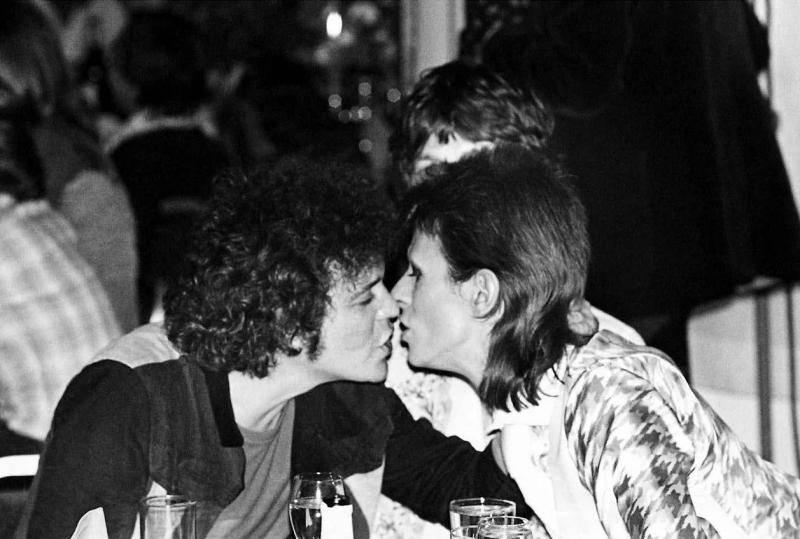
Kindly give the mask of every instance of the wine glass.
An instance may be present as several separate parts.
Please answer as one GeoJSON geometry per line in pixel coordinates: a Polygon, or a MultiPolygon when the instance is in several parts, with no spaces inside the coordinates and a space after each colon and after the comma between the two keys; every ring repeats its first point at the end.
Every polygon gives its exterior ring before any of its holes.
{"type": "Polygon", "coordinates": [[[340,475],[328,472],[300,473],[293,478],[289,507],[290,522],[296,539],[322,539],[323,520],[326,528],[341,530],[342,537],[348,535],[352,538],[352,507],[345,493],[344,482],[340,475]]]}
{"type": "Polygon", "coordinates": [[[495,516],[483,518],[478,524],[477,539],[533,539],[533,535],[530,526],[530,521],[522,517],[503,515],[505,516],[495,516]]]}

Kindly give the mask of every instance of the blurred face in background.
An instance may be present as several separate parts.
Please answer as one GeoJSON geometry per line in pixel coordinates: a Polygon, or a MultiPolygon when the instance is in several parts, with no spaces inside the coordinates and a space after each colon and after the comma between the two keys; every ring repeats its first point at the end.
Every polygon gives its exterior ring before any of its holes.
{"type": "Polygon", "coordinates": [[[437,134],[432,134],[427,140],[414,164],[414,172],[410,180],[412,186],[417,184],[424,180],[424,174],[421,174],[426,168],[434,164],[455,162],[467,155],[484,148],[490,148],[494,146],[494,143],[487,141],[472,141],[464,138],[454,132],[445,142],[441,142],[437,134]]]}

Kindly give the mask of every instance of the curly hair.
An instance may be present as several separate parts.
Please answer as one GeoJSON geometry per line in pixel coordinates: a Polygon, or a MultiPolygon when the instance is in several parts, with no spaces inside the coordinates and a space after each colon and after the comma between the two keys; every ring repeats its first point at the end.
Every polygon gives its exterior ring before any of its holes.
{"type": "Polygon", "coordinates": [[[422,232],[438,238],[453,282],[464,282],[483,268],[493,271],[500,282],[499,301],[487,316],[500,313],[492,329],[486,367],[478,390],[482,400],[491,408],[507,409],[509,396],[514,407],[520,407],[521,395],[536,404],[540,379],[561,357],[567,344],[584,344],[587,337],[571,333],[567,321],[570,301],[583,296],[590,255],[585,211],[567,174],[553,157],[541,150],[528,150],[516,145],[498,145],[495,149],[482,150],[455,163],[431,167],[429,179],[411,191],[406,202],[411,209],[402,229],[407,239],[410,231],[422,232]]]}
{"type": "Polygon", "coordinates": [[[185,273],[165,293],[165,324],[169,338],[182,353],[194,358],[208,369],[225,372],[240,371],[259,377],[267,376],[280,354],[292,356],[300,352],[292,346],[293,339],[300,338],[313,359],[318,352],[320,328],[330,302],[329,291],[339,279],[354,281],[366,271],[383,263],[394,225],[394,213],[384,191],[374,182],[346,165],[291,159],[277,164],[274,168],[247,174],[229,171],[216,177],[208,214],[196,234],[185,273]]]}
{"type": "Polygon", "coordinates": [[[414,171],[414,164],[428,139],[435,133],[444,144],[454,133],[472,142],[485,141],[518,144],[530,149],[543,147],[554,130],[554,117],[550,110],[537,95],[528,89],[513,84],[484,65],[468,63],[462,60],[456,60],[425,71],[403,104],[401,124],[393,136],[391,144],[394,160],[407,184],[414,171]]]}

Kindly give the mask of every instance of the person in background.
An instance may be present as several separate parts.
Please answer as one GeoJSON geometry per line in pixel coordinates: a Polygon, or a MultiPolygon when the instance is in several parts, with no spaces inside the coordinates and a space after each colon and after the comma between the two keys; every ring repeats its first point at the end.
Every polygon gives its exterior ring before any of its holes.
{"type": "Polygon", "coordinates": [[[518,144],[531,149],[545,147],[554,128],[554,119],[551,111],[533,91],[512,84],[486,66],[455,60],[425,71],[404,101],[400,125],[392,139],[393,159],[402,176],[403,185],[406,189],[424,180],[422,173],[429,165],[440,162],[452,162],[471,152],[502,142],[518,144]]]}
{"type": "Polygon", "coordinates": [[[400,325],[412,365],[449,371],[466,378],[493,414],[494,426],[500,429],[505,463],[550,537],[796,537],[800,531],[800,482],[749,450],[690,386],[672,361],[656,349],[636,345],[607,330],[588,335],[571,328],[571,304],[584,293],[590,255],[585,211],[563,167],[546,153],[503,145],[442,167],[411,194],[405,223],[411,240],[408,249],[409,269],[391,291],[401,308],[400,325]]]}
{"type": "Polygon", "coordinates": [[[383,386],[397,307],[383,284],[383,256],[395,225],[387,198],[375,183],[336,163],[292,160],[248,176],[230,173],[218,177],[209,208],[190,252],[188,269],[165,294],[165,333],[151,324],[126,336],[108,348],[74,379],[60,401],[18,537],[69,536],[81,520],[105,527],[109,537],[129,537],[134,530],[139,499],[149,493],[180,493],[198,502],[198,537],[285,537],[289,534],[287,508],[291,473],[328,469],[343,474],[355,504],[355,538],[368,538],[380,489],[404,502],[425,517],[446,523],[450,498],[484,495],[516,499],[522,514],[529,512],[513,482],[497,467],[490,449],[480,454],[462,440],[442,436],[425,421],[414,421],[394,393],[383,386]]]}
{"type": "Polygon", "coordinates": [[[33,140],[44,177],[44,197],[69,221],[77,236],[77,249],[94,270],[107,293],[122,330],[134,328],[138,319],[136,289],[137,260],[135,248],[135,227],[132,210],[125,187],[119,182],[100,147],[98,138],[88,118],[82,111],[60,43],[56,18],[41,9],[46,3],[24,0],[11,0],[0,5],[0,104],[4,117],[23,126],[33,140]]]}
{"type": "MultiPolygon", "coordinates": [[[[439,163],[457,161],[481,149],[494,147],[497,143],[513,143],[529,149],[545,148],[554,127],[553,114],[537,95],[529,90],[511,83],[485,66],[456,60],[433,68],[424,73],[404,102],[401,122],[392,139],[393,157],[400,176],[392,191],[401,197],[410,188],[426,181],[426,168],[439,163]]],[[[395,389],[415,416],[429,418],[436,428],[449,435],[458,435],[482,450],[491,440],[487,433],[489,417],[472,388],[460,378],[409,368],[404,348],[397,346],[390,362],[390,372],[386,383],[395,389]]],[[[442,537],[444,532],[421,521],[395,503],[383,500],[380,515],[386,538],[395,537],[393,529],[403,528],[418,537],[442,537]]],[[[628,326],[579,298],[574,305],[573,317],[583,317],[587,332],[594,333],[598,324],[602,328],[610,328],[633,342],[642,344],[641,337],[628,326]]],[[[397,261],[389,266],[402,272],[405,268],[405,253],[397,253],[397,261]]]]}
{"type": "Polygon", "coordinates": [[[111,44],[108,76],[117,107],[130,115],[105,141],[105,148],[130,195],[137,224],[138,250],[140,269],[138,283],[141,324],[148,322],[159,302],[164,285],[180,273],[184,260],[185,246],[210,193],[212,177],[230,163],[224,147],[216,135],[216,128],[205,106],[210,95],[206,86],[206,68],[201,37],[190,22],[160,7],[156,10],[134,11],[129,14],[126,26],[111,44]]]}
{"type": "Polygon", "coordinates": [[[95,273],[78,251],[75,232],[65,218],[53,209],[46,200],[42,165],[26,126],[7,120],[8,100],[0,105],[0,421],[5,435],[0,437],[0,454],[13,454],[15,445],[27,439],[38,443],[26,445],[32,450],[45,439],[58,401],[71,378],[87,364],[92,355],[121,333],[107,296],[95,273]]]}

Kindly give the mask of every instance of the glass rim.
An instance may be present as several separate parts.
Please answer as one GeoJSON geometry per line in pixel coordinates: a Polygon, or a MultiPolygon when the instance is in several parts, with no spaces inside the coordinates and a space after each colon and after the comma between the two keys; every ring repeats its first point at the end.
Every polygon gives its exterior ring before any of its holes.
{"type": "Polygon", "coordinates": [[[164,494],[162,495],[152,495],[143,497],[140,501],[140,505],[149,509],[166,509],[175,508],[177,509],[196,506],[197,502],[184,495],[164,494]]]}
{"type": "Polygon", "coordinates": [[[337,473],[331,472],[304,472],[296,474],[292,477],[292,482],[302,479],[303,480],[310,480],[314,481],[329,480],[344,481],[341,475],[337,473]]]}
{"type": "Polygon", "coordinates": [[[513,501],[505,499],[489,497],[473,497],[471,498],[464,498],[454,499],[450,501],[449,506],[451,509],[470,505],[499,505],[505,507],[514,507],[516,510],[516,503],[513,501]]]}
{"type": "Polygon", "coordinates": [[[524,517],[513,515],[494,515],[490,516],[481,517],[477,526],[480,528],[497,526],[498,527],[524,527],[526,528],[530,526],[530,520],[524,517]],[[496,520],[498,522],[492,522],[496,520]]]}

